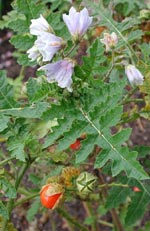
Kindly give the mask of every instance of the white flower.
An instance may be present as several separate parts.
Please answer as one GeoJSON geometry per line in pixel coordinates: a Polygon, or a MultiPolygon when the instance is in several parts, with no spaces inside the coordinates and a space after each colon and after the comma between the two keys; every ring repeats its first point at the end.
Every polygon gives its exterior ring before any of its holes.
{"type": "Polygon", "coordinates": [[[85,8],[79,12],[76,11],[74,7],[71,7],[69,11],[69,15],[63,14],[63,19],[68,28],[69,31],[75,40],[77,40],[83,36],[92,22],[92,17],[89,17],[88,10],[85,8]]]}
{"type": "Polygon", "coordinates": [[[112,34],[106,33],[104,33],[104,38],[99,40],[101,41],[101,43],[105,44],[106,48],[106,52],[107,52],[113,48],[115,47],[118,42],[118,38],[115,32],[110,33],[112,34]]]}
{"type": "Polygon", "coordinates": [[[35,44],[43,58],[43,61],[50,61],[58,50],[62,48],[64,44],[64,42],[62,38],[58,37],[53,34],[47,32],[43,32],[40,37],[39,35],[37,39],[35,42],[35,44]]]}
{"type": "Polygon", "coordinates": [[[130,65],[125,66],[125,72],[131,85],[142,85],[143,83],[144,78],[140,71],[133,65],[129,64],[130,65]]]}
{"type": "Polygon", "coordinates": [[[57,62],[45,65],[39,68],[39,70],[44,70],[46,73],[47,78],[49,82],[57,82],[59,87],[63,88],[67,88],[70,92],[72,91],[71,84],[72,84],[72,80],[71,75],[72,77],[74,67],[74,63],[73,60],[69,59],[65,59],[63,60],[57,61],[57,62]]]}
{"type": "Polygon", "coordinates": [[[31,22],[30,29],[30,33],[33,35],[41,35],[42,32],[50,32],[54,31],[52,29],[46,20],[41,14],[40,17],[36,19],[32,19],[31,22]]]}
{"type": "Polygon", "coordinates": [[[31,59],[31,61],[35,61],[36,60],[41,56],[37,47],[36,46],[35,44],[34,46],[30,48],[27,52],[29,59],[31,59]]]}

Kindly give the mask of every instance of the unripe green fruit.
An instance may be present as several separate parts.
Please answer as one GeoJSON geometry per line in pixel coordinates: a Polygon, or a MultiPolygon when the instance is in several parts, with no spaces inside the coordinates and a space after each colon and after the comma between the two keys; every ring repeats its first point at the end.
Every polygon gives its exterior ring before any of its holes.
{"type": "Polygon", "coordinates": [[[90,173],[86,172],[82,172],[78,177],[76,180],[76,184],[78,192],[78,193],[81,197],[85,197],[89,195],[94,189],[95,183],[96,183],[97,177],[93,175],[90,173]]]}

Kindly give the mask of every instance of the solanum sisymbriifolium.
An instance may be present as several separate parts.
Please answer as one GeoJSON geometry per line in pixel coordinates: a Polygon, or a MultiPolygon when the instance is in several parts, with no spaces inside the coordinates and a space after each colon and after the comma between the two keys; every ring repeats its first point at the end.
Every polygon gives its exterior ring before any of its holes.
{"type": "MultiPolygon", "coordinates": [[[[14,31],[10,41],[15,47],[14,55],[21,68],[15,80],[8,78],[5,71],[0,71],[0,141],[2,148],[0,155],[0,165],[2,169],[0,173],[0,187],[2,198],[0,205],[0,225],[5,231],[12,227],[11,216],[14,208],[28,202],[29,209],[25,207],[25,215],[30,223],[34,218],[36,214],[41,214],[50,209],[53,214],[59,213],[60,219],[64,218],[72,229],[85,230],[97,230],[104,229],[103,225],[118,231],[129,230],[134,231],[134,227],[140,220],[149,205],[150,192],[149,187],[149,165],[148,161],[149,147],[148,139],[141,133],[146,129],[149,118],[149,100],[150,94],[149,81],[149,45],[143,42],[148,38],[141,29],[148,23],[148,8],[146,4],[133,1],[133,3],[119,1],[115,3],[111,1],[89,1],[43,1],[33,0],[25,1],[17,0],[12,4],[13,10],[7,16],[2,18],[0,27],[8,27],[14,31]],[[80,208],[82,223],[75,218],[80,208]],[[138,133],[137,126],[140,126],[140,135],[135,136],[134,130],[138,133]],[[136,128],[131,129],[137,119],[136,128]],[[99,33],[95,33],[98,29],[99,33]]],[[[7,52],[2,57],[8,56],[7,52]]]]}

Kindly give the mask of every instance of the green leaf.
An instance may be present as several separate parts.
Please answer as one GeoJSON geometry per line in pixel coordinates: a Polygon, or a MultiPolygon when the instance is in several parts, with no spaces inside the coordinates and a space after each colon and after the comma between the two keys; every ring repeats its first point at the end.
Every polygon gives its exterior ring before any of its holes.
{"type": "Polygon", "coordinates": [[[49,106],[49,104],[45,102],[39,102],[36,104],[34,104],[28,107],[20,108],[15,108],[4,110],[3,109],[3,113],[6,115],[9,115],[19,118],[19,117],[24,118],[41,118],[42,114],[46,111],[49,106]]]}
{"type": "Polygon", "coordinates": [[[0,29],[3,29],[9,27],[10,22],[11,23],[14,24],[14,21],[16,21],[22,18],[23,17],[24,19],[24,17],[21,13],[14,10],[11,11],[6,14],[8,15],[4,15],[2,18],[2,20],[0,20],[0,29]]]}
{"type": "Polygon", "coordinates": [[[19,160],[24,162],[25,160],[25,156],[24,145],[25,147],[24,141],[22,141],[15,138],[17,137],[10,137],[8,140],[7,145],[8,143],[8,149],[11,153],[11,156],[14,157],[19,160]]]}
{"type": "Polygon", "coordinates": [[[38,199],[36,200],[32,203],[32,204],[30,208],[27,212],[27,219],[30,223],[34,218],[34,217],[37,213],[39,209],[41,206],[39,199],[38,199]]]}
{"type": "Polygon", "coordinates": [[[34,184],[38,186],[39,186],[40,182],[41,182],[41,178],[38,176],[37,175],[37,174],[32,173],[29,175],[29,179],[28,177],[29,181],[30,181],[34,184]]]}
{"type": "Polygon", "coordinates": [[[8,83],[6,76],[6,72],[4,71],[0,71],[0,109],[12,108],[16,106],[17,104],[13,99],[14,94],[12,86],[9,84],[8,83]]]}
{"type": "Polygon", "coordinates": [[[5,195],[3,196],[11,198],[16,198],[17,193],[15,188],[7,179],[3,178],[0,179],[0,183],[2,186],[2,190],[4,191],[5,195]]]}
{"type": "Polygon", "coordinates": [[[0,114],[0,132],[1,132],[7,128],[8,127],[8,123],[10,118],[7,116],[3,116],[5,115],[0,114]]]}
{"type": "Polygon", "coordinates": [[[93,79],[92,73],[93,74],[100,74],[100,71],[103,70],[101,74],[104,74],[106,72],[106,68],[105,70],[103,66],[101,69],[100,64],[105,62],[106,59],[104,55],[104,50],[103,46],[97,38],[89,49],[88,51],[88,55],[83,57],[83,61],[84,65],[82,67],[83,72],[84,70],[84,74],[87,78],[88,77],[92,76],[93,79]]]}
{"type": "Polygon", "coordinates": [[[131,133],[132,129],[130,128],[126,128],[128,129],[124,129],[120,131],[114,135],[112,137],[112,141],[116,146],[120,146],[122,144],[126,141],[127,141],[131,133]]]}
{"type": "Polygon", "coordinates": [[[131,197],[131,204],[129,206],[127,214],[125,221],[126,225],[128,226],[135,223],[137,220],[141,218],[141,216],[143,216],[146,210],[146,208],[148,204],[150,199],[150,195],[149,195],[144,191],[140,191],[142,192],[135,192],[133,197],[131,197]]]}
{"type": "Polygon", "coordinates": [[[15,53],[15,57],[17,57],[17,61],[19,65],[26,66],[32,66],[36,64],[36,62],[34,61],[32,61],[29,59],[27,54],[19,53],[19,51],[16,55],[15,53]]]}
{"type": "Polygon", "coordinates": [[[29,31],[29,25],[26,19],[26,17],[21,17],[23,18],[20,18],[14,21],[10,21],[8,25],[9,28],[16,32],[23,33],[25,33],[29,31]]]}
{"type": "Polygon", "coordinates": [[[122,112],[122,106],[117,106],[119,107],[116,107],[112,109],[111,110],[106,112],[100,119],[100,129],[102,130],[107,127],[112,127],[112,126],[117,124],[117,123],[120,119],[122,112]]]}
{"type": "Polygon", "coordinates": [[[1,200],[0,202],[0,215],[6,219],[9,219],[9,216],[7,208],[5,206],[1,200]]]}
{"type": "Polygon", "coordinates": [[[122,5],[119,7],[123,8],[123,11],[125,16],[129,15],[132,11],[134,11],[138,9],[141,9],[146,7],[145,3],[139,0],[135,0],[129,1],[131,0],[125,0],[122,2],[119,0],[115,0],[114,3],[117,7],[117,5],[122,5]]]}
{"type": "Polygon", "coordinates": [[[116,149],[115,147],[110,150],[102,150],[98,156],[97,157],[95,163],[95,168],[99,168],[103,167],[106,162],[111,159],[112,161],[111,170],[112,168],[112,175],[115,176],[121,172],[121,171],[125,171],[127,173],[128,177],[132,177],[140,180],[149,179],[148,175],[146,173],[143,169],[142,167],[136,159],[137,155],[137,153],[135,152],[129,152],[127,148],[116,149]]]}
{"type": "Polygon", "coordinates": [[[34,41],[35,39],[31,36],[27,34],[17,34],[19,35],[14,35],[10,40],[10,41],[14,46],[15,48],[20,50],[21,51],[26,51],[33,46],[34,41]]]}
{"type": "Polygon", "coordinates": [[[50,91],[50,84],[48,84],[47,80],[40,78],[36,79],[34,78],[30,78],[27,84],[27,91],[28,97],[31,103],[43,100],[49,93],[50,91]]]}
{"type": "MultiPolygon", "coordinates": [[[[37,3],[39,2],[36,0],[17,0],[16,2],[16,6],[15,6],[18,12],[20,12],[26,15],[27,18],[32,19],[39,17],[40,14],[43,13],[44,9],[45,9],[45,5],[41,3],[37,3]]],[[[29,23],[31,22],[29,21],[28,21],[29,23]]]]}
{"type": "MultiPolygon", "coordinates": [[[[129,197],[130,196],[132,192],[130,188],[131,187],[121,187],[115,186],[110,189],[112,190],[109,190],[109,193],[107,198],[106,205],[105,205],[107,209],[116,208],[121,204],[126,202],[127,197],[129,197]]],[[[115,184],[119,183],[127,185],[131,185],[130,184],[132,181],[132,179],[127,179],[126,177],[122,177],[121,180],[115,182],[117,183],[115,184]]]]}
{"type": "Polygon", "coordinates": [[[150,147],[148,146],[134,146],[133,150],[138,152],[138,156],[139,158],[143,158],[149,155],[150,155],[150,147]]]}

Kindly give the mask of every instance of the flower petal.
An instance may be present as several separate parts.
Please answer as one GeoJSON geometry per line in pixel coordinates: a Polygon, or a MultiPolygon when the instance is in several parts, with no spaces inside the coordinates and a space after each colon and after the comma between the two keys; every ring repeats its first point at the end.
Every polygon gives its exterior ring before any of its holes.
{"type": "Polygon", "coordinates": [[[87,9],[85,8],[79,12],[76,11],[74,7],[71,7],[69,11],[69,15],[63,14],[63,19],[65,23],[68,28],[69,31],[75,40],[77,40],[82,37],[87,30],[90,25],[91,25],[92,21],[92,17],[89,17],[87,9]]]}
{"type": "Polygon", "coordinates": [[[52,34],[47,32],[43,32],[38,38],[35,42],[35,44],[39,51],[43,57],[43,61],[50,61],[58,50],[62,48],[61,47],[63,43],[63,42],[62,38],[56,36],[52,34]]]}
{"type": "Polygon", "coordinates": [[[33,35],[37,35],[37,36],[41,34],[41,32],[49,32],[47,31],[51,32],[52,30],[52,29],[46,20],[41,14],[40,17],[36,19],[32,19],[31,22],[30,29],[30,33],[33,35]]]}
{"type": "Polygon", "coordinates": [[[48,81],[50,82],[54,81],[57,82],[59,87],[63,88],[67,88],[69,90],[67,91],[72,91],[71,86],[72,82],[72,78],[71,77],[73,73],[74,64],[72,60],[68,59],[63,59],[65,60],[61,60],[54,63],[48,64],[39,68],[39,70],[44,70],[46,73],[48,81]]]}

